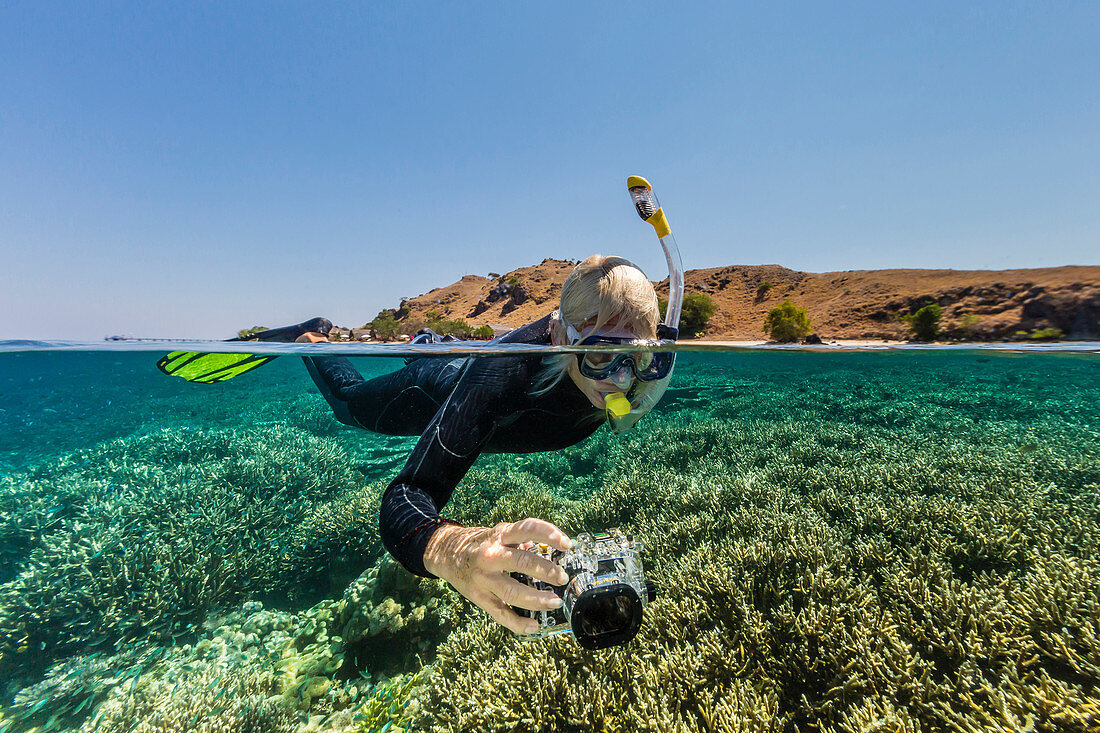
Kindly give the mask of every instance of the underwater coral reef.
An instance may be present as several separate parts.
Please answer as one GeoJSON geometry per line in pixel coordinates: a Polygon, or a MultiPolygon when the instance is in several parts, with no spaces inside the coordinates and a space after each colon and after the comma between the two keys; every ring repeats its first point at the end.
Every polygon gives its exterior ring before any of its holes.
{"type": "Polygon", "coordinates": [[[445,513],[464,523],[489,525],[530,515],[548,518],[570,533],[623,526],[646,543],[646,572],[661,588],[636,639],[620,648],[589,652],[563,636],[538,642],[515,637],[438,581],[413,578],[383,555],[375,526],[379,498],[410,442],[331,427],[321,398],[278,369],[238,390],[241,403],[263,392],[264,410],[239,413],[238,425],[193,415],[58,452],[0,476],[0,733],[37,730],[128,731],[873,731],[1098,730],[1100,718],[1100,361],[1084,356],[987,355],[970,352],[685,354],[662,406],[622,437],[603,431],[573,448],[546,454],[483,456],[459,487],[445,513]],[[276,415],[282,392],[296,407],[276,415]]]}

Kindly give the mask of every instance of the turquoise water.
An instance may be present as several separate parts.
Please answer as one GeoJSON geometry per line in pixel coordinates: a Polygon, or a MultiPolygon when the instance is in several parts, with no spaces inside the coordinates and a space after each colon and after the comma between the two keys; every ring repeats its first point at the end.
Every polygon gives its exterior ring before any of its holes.
{"type": "MultiPolygon", "coordinates": [[[[799,351],[760,349],[680,354],[673,385],[657,408],[623,436],[603,428],[581,444],[548,454],[481,456],[442,513],[471,526],[542,516],[571,534],[623,526],[646,543],[646,571],[662,588],[635,640],[621,647],[590,653],[568,638],[520,641],[439,581],[419,581],[388,561],[377,537],[377,503],[416,439],[376,435],[337,424],[297,358],[291,355],[222,385],[191,385],[158,373],[153,350],[0,352],[0,731],[52,730],[506,730],[940,730],[1006,728],[1092,730],[1100,716],[1100,355],[1078,351],[920,350],[799,351]]],[[[367,377],[401,368],[400,358],[372,356],[355,361],[367,377]]]]}

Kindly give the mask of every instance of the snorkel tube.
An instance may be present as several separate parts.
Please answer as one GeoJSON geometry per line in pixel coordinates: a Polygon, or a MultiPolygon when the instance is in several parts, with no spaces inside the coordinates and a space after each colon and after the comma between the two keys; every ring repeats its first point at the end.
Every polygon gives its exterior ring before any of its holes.
{"type": "Polygon", "coordinates": [[[683,300],[684,282],[681,256],[666,217],[648,181],[640,176],[630,176],[627,181],[628,189],[640,217],[653,226],[664,252],[669,271],[669,296],[663,330],[658,327],[658,337],[662,340],[675,341],[678,336],[678,326],[683,300]]]}
{"type": "MultiPolygon", "coordinates": [[[[657,337],[663,343],[674,343],[678,336],[678,325],[682,307],[684,284],[681,256],[666,217],[653,191],[651,184],[642,176],[630,176],[627,181],[628,189],[638,214],[645,221],[653,226],[664,252],[669,271],[669,296],[664,323],[657,327],[657,337]]],[[[672,368],[664,379],[650,382],[637,382],[626,395],[620,392],[607,395],[605,404],[608,421],[614,432],[618,433],[629,429],[659,402],[671,381],[672,368]]]]}

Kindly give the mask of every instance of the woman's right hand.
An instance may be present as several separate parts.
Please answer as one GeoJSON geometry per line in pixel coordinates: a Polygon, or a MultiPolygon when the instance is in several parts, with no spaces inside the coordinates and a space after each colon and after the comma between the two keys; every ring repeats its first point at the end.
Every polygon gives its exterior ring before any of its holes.
{"type": "Polygon", "coordinates": [[[528,518],[514,523],[501,523],[492,528],[459,526],[447,524],[440,525],[430,538],[424,554],[424,566],[429,572],[446,581],[460,593],[485,611],[496,621],[516,633],[531,634],[538,630],[538,621],[519,616],[509,606],[514,606],[532,610],[551,610],[561,606],[561,599],[551,591],[538,591],[510,577],[509,573],[517,572],[556,586],[564,585],[569,578],[560,566],[519,547],[526,542],[544,543],[563,551],[573,547],[570,538],[553,524],[540,519],[528,518]]]}

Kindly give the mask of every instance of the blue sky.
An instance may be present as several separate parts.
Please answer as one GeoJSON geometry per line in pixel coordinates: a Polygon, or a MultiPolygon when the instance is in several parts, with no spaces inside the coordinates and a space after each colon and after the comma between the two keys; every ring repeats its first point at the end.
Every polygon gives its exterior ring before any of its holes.
{"type": "Polygon", "coordinates": [[[1006,268],[1100,263],[1100,43],[1100,3],[659,3],[85,3],[9,2],[0,5],[0,337],[99,339],[108,334],[221,338],[251,324],[278,325],[322,314],[343,325],[359,325],[400,300],[473,273],[502,272],[549,257],[580,258],[595,252],[628,255],[657,280],[665,274],[653,232],[634,215],[624,185],[631,172],[649,177],[669,214],[688,268],[768,262],[811,271],[893,267],[1006,268]]]}

